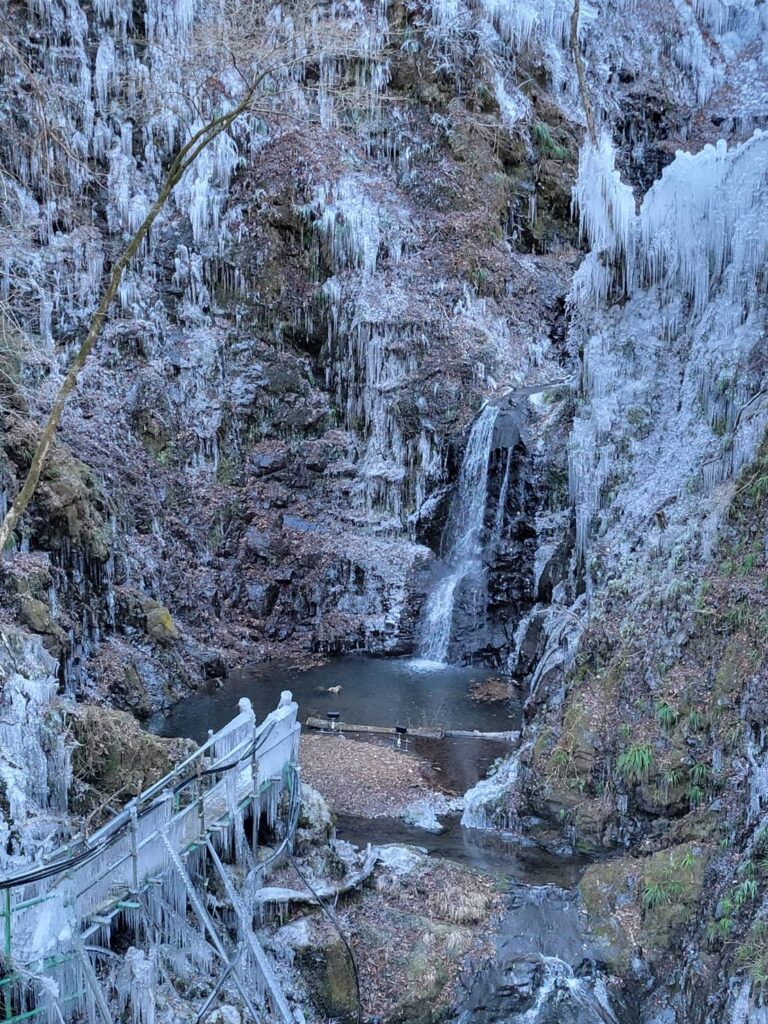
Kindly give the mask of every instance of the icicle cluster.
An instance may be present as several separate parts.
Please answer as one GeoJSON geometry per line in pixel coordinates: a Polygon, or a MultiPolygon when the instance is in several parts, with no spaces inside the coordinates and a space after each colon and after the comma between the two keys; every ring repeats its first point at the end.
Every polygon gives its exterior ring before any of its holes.
{"type": "Polygon", "coordinates": [[[703,532],[695,541],[695,517],[686,513],[693,483],[709,494],[721,481],[731,479],[754,453],[768,423],[765,383],[751,368],[761,340],[766,306],[768,243],[763,227],[768,217],[768,135],[758,132],[745,142],[728,148],[724,142],[706,146],[696,154],[680,152],[647,194],[636,215],[631,191],[619,180],[613,148],[604,136],[597,147],[586,141],[574,196],[582,228],[594,247],[574,277],[571,301],[584,335],[581,389],[585,404],[575,420],[569,447],[571,497],[576,509],[577,553],[580,559],[609,499],[625,536],[630,528],[626,517],[653,525],[638,528],[650,533],[659,554],[672,551],[673,542],[709,544],[703,532]],[[607,301],[617,296],[625,300],[619,307],[607,301]],[[658,508],[671,509],[653,521],[658,508]]]}
{"type": "Polygon", "coordinates": [[[52,705],[58,686],[55,662],[44,649],[39,639],[8,629],[0,633],[0,782],[7,807],[8,818],[0,808],[0,867],[7,867],[17,859],[34,855],[60,838],[71,776],[70,749],[65,742],[52,705]]]}

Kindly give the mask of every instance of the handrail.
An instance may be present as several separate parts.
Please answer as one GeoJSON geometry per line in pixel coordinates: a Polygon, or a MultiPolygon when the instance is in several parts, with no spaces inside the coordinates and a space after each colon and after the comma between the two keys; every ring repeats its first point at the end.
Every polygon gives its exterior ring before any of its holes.
{"type": "MultiPolygon", "coordinates": [[[[0,891],[46,880],[89,862],[105,851],[122,836],[124,829],[131,824],[133,812],[141,806],[140,817],[150,812],[164,799],[169,791],[169,785],[187,767],[203,756],[215,744],[229,733],[255,720],[247,697],[240,700],[240,713],[164,777],[136,797],[122,810],[90,837],[75,840],[75,846],[82,845],[86,848],[72,856],[73,840],[52,852],[46,861],[19,870],[0,879],[0,891]],[[71,855],[55,860],[56,855],[65,852],[71,855]]],[[[207,776],[228,770],[264,751],[258,740],[266,741],[276,726],[278,712],[289,705],[282,704],[256,727],[252,736],[243,740],[200,774],[207,776]],[[246,747],[240,758],[231,759],[246,747]]],[[[186,777],[172,790],[176,794],[199,777],[195,774],[186,777]]]]}

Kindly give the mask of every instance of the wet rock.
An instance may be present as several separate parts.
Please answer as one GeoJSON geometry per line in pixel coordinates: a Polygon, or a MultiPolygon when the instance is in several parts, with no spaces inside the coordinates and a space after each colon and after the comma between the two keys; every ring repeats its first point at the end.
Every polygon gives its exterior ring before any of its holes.
{"type": "Polygon", "coordinates": [[[247,530],[245,535],[244,542],[247,551],[265,560],[269,559],[274,545],[274,538],[268,530],[250,526],[247,530]]]}
{"type": "Polygon", "coordinates": [[[173,430],[173,410],[168,394],[167,383],[159,373],[149,370],[143,373],[136,385],[132,397],[129,401],[131,423],[137,434],[157,451],[163,448],[170,441],[173,430]]]}
{"type": "Polygon", "coordinates": [[[302,533],[319,531],[320,527],[319,524],[310,521],[301,517],[290,515],[284,515],[282,519],[282,524],[284,529],[302,533]]]}
{"type": "Polygon", "coordinates": [[[286,468],[288,461],[287,449],[279,446],[271,447],[267,450],[257,450],[252,453],[249,460],[249,470],[256,478],[270,475],[286,468]]]}
{"type": "Polygon", "coordinates": [[[584,965],[604,963],[611,947],[603,938],[590,930],[574,894],[554,886],[529,886],[518,884],[512,888],[509,906],[499,927],[494,962],[471,979],[469,994],[456,1008],[460,1021],[475,1024],[504,1024],[519,1017],[533,1024],[591,1024],[596,1021],[609,1020],[630,1024],[632,1017],[622,1012],[620,1002],[613,998],[610,1016],[603,1005],[606,978],[597,971],[584,971],[584,965]]]}

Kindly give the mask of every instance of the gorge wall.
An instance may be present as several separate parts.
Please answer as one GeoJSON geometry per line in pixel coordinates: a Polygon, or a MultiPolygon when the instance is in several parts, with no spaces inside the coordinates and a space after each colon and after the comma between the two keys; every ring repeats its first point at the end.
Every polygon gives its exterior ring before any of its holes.
{"type": "Polygon", "coordinates": [[[3,501],[22,480],[43,414],[99,297],[104,274],[148,209],[173,153],[197,126],[237,103],[249,74],[270,66],[255,106],[189,170],[127,274],[103,338],[70,403],[40,490],[3,564],[2,617],[35,633],[56,662],[62,691],[145,715],[243,660],[300,659],[356,650],[388,655],[418,651],[434,587],[456,575],[446,656],[484,662],[521,677],[529,688],[527,741],[514,780],[514,814],[544,822],[577,848],[611,854],[610,867],[589,869],[582,896],[617,947],[612,968],[651,996],[637,996],[652,1023],[758,1020],[760,966],[767,964],[760,900],[737,887],[764,876],[766,565],[766,204],[768,103],[765,6],[750,0],[581,4],[578,33],[599,134],[590,141],[571,52],[570,5],[449,1],[280,8],[236,3],[2,0],[2,274],[0,278],[3,501]],[[458,573],[450,555],[463,529],[452,522],[465,456],[484,409],[496,412],[484,443],[482,504],[468,549],[473,573],[458,573]],[[674,979],[663,961],[684,935],[674,979]],[[631,964],[621,951],[635,942],[647,955],[631,964]]]}

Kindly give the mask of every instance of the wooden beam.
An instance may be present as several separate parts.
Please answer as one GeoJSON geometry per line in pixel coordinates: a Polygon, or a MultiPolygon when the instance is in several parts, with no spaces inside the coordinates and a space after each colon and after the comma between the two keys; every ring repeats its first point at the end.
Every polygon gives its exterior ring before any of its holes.
{"type": "MultiPolygon", "coordinates": [[[[521,732],[515,730],[511,731],[449,730],[427,728],[408,728],[404,738],[411,737],[434,739],[455,738],[472,738],[482,740],[494,740],[504,742],[516,742],[519,738],[521,732]]],[[[374,734],[394,736],[398,733],[395,727],[375,726],[360,724],[353,724],[336,721],[332,728],[330,722],[318,717],[310,716],[306,722],[307,728],[331,733],[338,732],[374,734]]]]}

